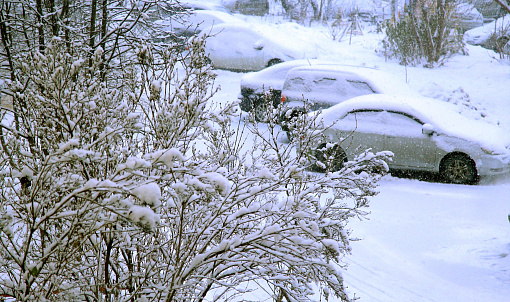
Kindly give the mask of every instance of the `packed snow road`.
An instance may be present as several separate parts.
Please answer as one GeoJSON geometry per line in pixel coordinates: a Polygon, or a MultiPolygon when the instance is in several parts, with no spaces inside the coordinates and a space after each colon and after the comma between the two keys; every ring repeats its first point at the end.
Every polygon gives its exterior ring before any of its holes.
{"type": "Polygon", "coordinates": [[[380,194],[372,199],[370,221],[352,222],[353,236],[362,239],[352,244],[353,252],[348,258],[350,265],[344,274],[350,293],[362,297],[362,301],[490,301],[499,302],[508,301],[510,294],[510,224],[507,216],[510,211],[510,177],[504,176],[490,179],[482,179],[478,185],[472,186],[443,184],[407,179],[388,177],[381,182],[379,188],[380,194]]]}

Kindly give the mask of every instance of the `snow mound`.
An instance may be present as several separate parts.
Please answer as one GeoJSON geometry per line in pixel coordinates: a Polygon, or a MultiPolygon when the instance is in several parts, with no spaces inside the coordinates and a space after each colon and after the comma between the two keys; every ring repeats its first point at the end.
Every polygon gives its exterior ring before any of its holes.
{"type": "Polygon", "coordinates": [[[458,112],[463,115],[478,120],[487,118],[488,116],[486,108],[481,104],[473,101],[468,93],[461,87],[455,89],[450,91],[443,88],[435,83],[431,83],[420,91],[423,95],[457,105],[458,112]]]}

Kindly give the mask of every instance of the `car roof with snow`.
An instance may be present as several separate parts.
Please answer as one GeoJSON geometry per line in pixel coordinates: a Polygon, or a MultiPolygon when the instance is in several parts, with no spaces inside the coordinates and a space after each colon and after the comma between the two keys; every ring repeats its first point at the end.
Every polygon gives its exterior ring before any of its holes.
{"type": "Polygon", "coordinates": [[[222,32],[233,32],[235,31],[240,32],[244,31],[251,34],[247,37],[247,41],[238,41],[239,44],[246,43],[251,43],[249,42],[253,37],[253,33],[260,35],[259,45],[253,45],[254,47],[261,46],[265,47],[270,45],[262,45],[267,44],[277,45],[285,54],[293,59],[299,59],[316,57],[317,52],[314,47],[299,37],[295,36],[290,36],[284,31],[278,30],[278,28],[259,23],[247,22],[226,22],[212,26],[210,31],[210,35],[220,34],[222,32]]]}
{"type": "Polygon", "coordinates": [[[259,71],[245,74],[241,79],[241,86],[246,86],[252,88],[261,88],[263,85],[265,89],[271,88],[281,90],[286,76],[289,70],[296,67],[311,65],[335,65],[340,64],[333,61],[329,61],[317,59],[301,59],[297,60],[293,60],[284,62],[271,66],[259,71]]]}
{"type": "MultiPolygon", "coordinates": [[[[319,115],[319,119],[323,121],[326,125],[331,125],[337,120],[343,118],[347,113],[351,112],[373,110],[379,110],[403,113],[417,119],[422,123],[428,123],[434,126],[434,130],[441,134],[453,136],[473,142],[477,142],[488,149],[495,150],[503,150],[510,147],[510,136],[497,126],[483,121],[468,118],[460,114],[457,107],[449,103],[435,99],[424,97],[414,97],[410,95],[399,95],[374,94],[356,97],[343,102],[322,111],[319,115]]],[[[312,115],[317,113],[311,112],[312,115]]]]}
{"type": "Polygon", "coordinates": [[[348,77],[349,81],[355,81],[366,82],[374,91],[374,93],[401,94],[418,96],[420,95],[405,82],[390,74],[374,68],[359,66],[337,65],[318,65],[314,66],[303,66],[294,68],[289,71],[287,75],[287,79],[294,77],[305,77],[305,82],[312,82],[318,74],[324,77],[339,75],[344,75],[348,77]],[[307,75],[311,79],[306,80],[307,75]]]}

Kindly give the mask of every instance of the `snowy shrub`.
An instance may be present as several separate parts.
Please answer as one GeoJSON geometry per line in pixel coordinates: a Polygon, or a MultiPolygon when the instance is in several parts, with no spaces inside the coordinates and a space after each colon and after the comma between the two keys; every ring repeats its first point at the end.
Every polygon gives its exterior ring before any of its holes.
{"type": "Polygon", "coordinates": [[[383,26],[386,36],[382,42],[384,55],[398,59],[402,65],[415,65],[425,62],[426,66],[431,67],[442,64],[455,54],[460,53],[465,53],[464,46],[463,37],[457,29],[456,24],[457,21],[454,13],[456,6],[454,2],[446,1],[438,1],[436,7],[422,7],[415,11],[406,13],[402,18],[397,19],[393,18],[385,22],[383,26]]]}
{"type": "MultiPolygon", "coordinates": [[[[377,194],[376,183],[381,176],[373,167],[381,166],[387,158],[384,154],[363,154],[336,173],[309,173],[309,151],[321,138],[321,132],[313,120],[303,119],[299,138],[287,145],[280,144],[283,135],[273,112],[267,127],[244,126],[231,122],[239,113],[235,102],[216,109],[210,101],[217,89],[214,85],[215,74],[207,63],[202,40],[191,40],[186,53],[179,45],[155,45],[143,39],[133,39],[130,45],[115,46],[118,40],[99,35],[96,42],[69,39],[64,26],[59,37],[36,40],[45,43],[27,50],[11,49],[13,67],[8,87],[12,94],[12,109],[2,109],[0,172],[0,295],[20,301],[185,301],[230,300],[245,293],[244,283],[254,281],[272,290],[275,299],[291,301],[310,301],[315,283],[343,301],[348,301],[341,272],[345,265],[341,258],[350,252],[348,219],[365,216],[370,197],[377,194]],[[247,142],[247,132],[255,141],[247,142]]],[[[58,28],[43,37],[59,34],[58,28]]],[[[40,31],[26,32],[37,37],[40,31]]]]}

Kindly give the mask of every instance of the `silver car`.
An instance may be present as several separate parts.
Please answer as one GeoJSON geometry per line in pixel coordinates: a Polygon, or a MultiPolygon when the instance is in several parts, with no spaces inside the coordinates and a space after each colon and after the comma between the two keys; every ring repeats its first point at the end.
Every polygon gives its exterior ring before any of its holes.
{"type": "Polygon", "coordinates": [[[497,126],[462,116],[454,105],[438,100],[422,97],[371,94],[350,99],[319,113],[318,119],[324,123],[326,141],[315,149],[316,158],[320,161],[333,158],[333,162],[329,164],[322,163],[322,167],[331,170],[339,169],[344,161],[349,160],[366,149],[370,149],[374,152],[383,151],[391,151],[394,155],[392,161],[388,163],[390,169],[427,171],[439,173],[443,180],[450,183],[474,184],[480,175],[495,175],[510,172],[510,136],[497,126]],[[324,148],[329,145],[333,148],[324,148]]]}

